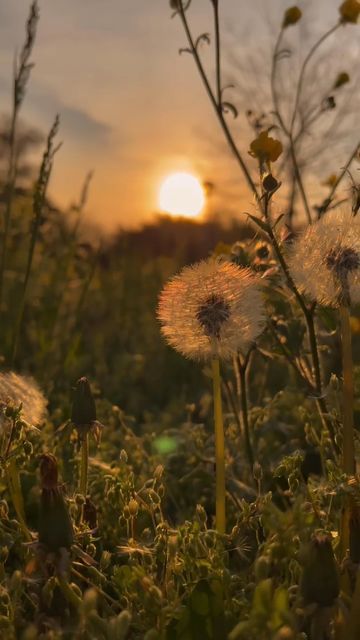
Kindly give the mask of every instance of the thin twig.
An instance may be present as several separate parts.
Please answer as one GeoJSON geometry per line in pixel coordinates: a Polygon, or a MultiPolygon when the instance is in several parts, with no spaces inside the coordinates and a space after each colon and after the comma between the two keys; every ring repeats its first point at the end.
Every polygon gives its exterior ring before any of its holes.
{"type": "Polygon", "coordinates": [[[179,4],[179,12],[192,54],[194,58],[201,78],[220,123],[228,143],[243,172],[247,182],[259,205],[261,206],[261,199],[255,184],[245,163],[239,151],[226,122],[221,109],[219,109],[217,101],[214,95],[193,40],[186,16],[184,7],[182,5],[182,1],[179,4]]]}

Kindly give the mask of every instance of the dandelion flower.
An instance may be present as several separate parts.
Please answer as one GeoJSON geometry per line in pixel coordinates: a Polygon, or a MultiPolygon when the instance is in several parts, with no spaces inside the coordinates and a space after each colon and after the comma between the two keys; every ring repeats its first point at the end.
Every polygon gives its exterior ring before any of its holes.
{"type": "Polygon", "coordinates": [[[327,212],[319,221],[308,227],[295,243],[289,261],[289,265],[292,276],[299,289],[321,304],[336,307],[360,302],[360,217],[355,217],[350,211],[343,210],[327,212]]]}
{"type": "Polygon", "coordinates": [[[16,406],[22,405],[22,417],[29,423],[35,426],[40,424],[45,419],[47,401],[34,379],[30,377],[18,375],[14,372],[8,372],[6,373],[0,373],[0,404],[6,405],[10,402],[16,406]]]}
{"type": "Polygon", "coordinates": [[[160,296],[158,311],[158,316],[162,325],[162,332],[169,344],[185,356],[197,360],[205,360],[212,357],[229,358],[238,351],[245,352],[262,330],[264,321],[262,299],[258,284],[258,280],[249,269],[241,268],[232,263],[218,260],[207,260],[186,268],[166,284],[160,296]]]}

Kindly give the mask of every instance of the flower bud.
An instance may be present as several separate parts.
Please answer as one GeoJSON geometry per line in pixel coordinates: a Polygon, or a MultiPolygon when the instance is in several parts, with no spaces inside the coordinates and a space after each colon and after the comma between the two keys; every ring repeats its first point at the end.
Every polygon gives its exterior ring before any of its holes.
{"type": "Polygon", "coordinates": [[[33,446],[31,442],[27,440],[25,442],[24,440],[23,446],[24,452],[26,456],[31,456],[33,452],[33,446]]]}
{"type": "Polygon", "coordinates": [[[162,477],[164,470],[164,469],[163,465],[158,465],[155,470],[154,473],[154,478],[158,480],[162,477]]]}
{"type": "Polygon", "coordinates": [[[285,11],[282,26],[283,28],[287,28],[287,27],[295,24],[300,20],[302,16],[302,12],[301,11],[297,6],[294,6],[289,8],[285,11]]]}
{"type": "Polygon", "coordinates": [[[38,528],[39,536],[39,542],[44,545],[50,551],[57,551],[61,548],[69,549],[73,542],[73,529],[67,505],[63,495],[62,487],[57,484],[58,474],[56,458],[50,454],[41,455],[40,468],[40,473],[42,489],[39,514],[39,524],[38,528]]]}
{"type": "Polygon", "coordinates": [[[257,462],[255,462],[253,466],[253,476],[256,481],[260,481],[262,479],[263,475],[262,469],[261,465],[257,462]]]}
{"type": "Polygon", "coordinates": [[[126,504],[123,509],[123,517],[127,520],[129,520],[131,517],[130,510],[128,506],[126,504]]]}
{"type": "Polygon", "coordinates": [[[131,616],[128,610],[123,610],[117,617],[111,620],[110,625],[110,636],[115,640],[124,640],[128,633],[131,620],[131,616]]]}
{"type": "Polygon", "coordinates": [[[128,456],[126,451],[123,448],[120,452],[120,461],[122,464],[126,464],[128,460],[128,456]]]}
{"type": "Polygon", "coordinates": [[[197,504],[196,507],[196,513],[197,517],[201,524],[206,524],[207,520],[207,515],[205,510],[203,506],[199,504],[197,504]]]}
{"type": "Polygon", "coordinates": [[[56,458],[51,454],[43,454],[40,459],[40,474],[41,484],[43,488],[50,489],[58,487],[58,468],[56,458]]]}
{"type": "Polygon", "coordinates": [[[350,77],[348,73],[346,72],[342,72],[340,73],[339,73],[335,82],[333,86],[333,89],[337,89],[339,88],[350,81],[350,77]]]}
{"type": "Polygon", "coordinates": [[[128,504],[128,508],[131,516],[134,517],[136,517],[138,513],[139,507],[138,503],[135,499],[131,499],[128,504]]]}
{"type": "Polygon", "coordinates": [[[270,569],[271,562],[269,558],[265,556],[262,556],[258,557],[255,563],[255,576],[258,581],[264,580],[264,579],[268,578],[270,569]]]}
{"type": "Polygon", "coordinates": [[[360,13],[360,2],[357,0],[346,0],[340,5],[339,10],[342,23],[351,23],[356,24],[358,20],[360,13]]]}
{"type": "Polygon", "coordinates": [[[15,570],[17,571],[14,571],[10,579],[10,590],[12,591],[16,591],[21,587],[22,583],[22,574],[20,570],[15,570]]]}
{"type": "Polygon", "coordinates": [[[263,184],[263,188],[269,193],[273,192],[274,191],[278,188],[279,184],[275,177],[270,173],[268,173],[264,178],[262,184],[263,184]]]}
{"type": "Polygon", "coordinates": [[[317,604],[322,607],[331,606],[339,593],[339,580],[337,566],[335,560],[330,536],[321,534],[314,534],[311,539],[306,548],[303,555],[303,572],[300,587],[302,596],[306,604],[317,604]]]}
{"type": "Polygon", "coordinates": [[[6,500],[1,500],[0,503],[0,513],[3,518],[4,518],[8,517],[9,509],[8,504],[6,500]]]}
{"type": "Polygon", "coordinates": [[[106,550],[104,550],[101,555],[100,562],[100,567],[102,570],[106,570],[110,565],[112,556],[110,552],[106,550]]]}
{"type": "Polygon", "coordinates": [[[51,606],[52,601],[55,587],[56,587],[56,580],[54,576],[52,576],[47,581],[43,587],[41,591],[41,598],[48,608],[51,606]]]}
{"type": "Polygon", "coordinates": [[[94,399],[91,390],[90,385],[86,377],[81,377],[76,383],[73,393],[73,400],[71,416],[71,420],[75,426],[90,426],[92,422],[96,421],[96,408],[94,399]]]}

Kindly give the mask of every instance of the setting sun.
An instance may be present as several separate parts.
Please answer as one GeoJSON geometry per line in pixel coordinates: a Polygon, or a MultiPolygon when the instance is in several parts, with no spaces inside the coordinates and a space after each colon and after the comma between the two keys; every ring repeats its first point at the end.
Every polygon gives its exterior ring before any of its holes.
{"type": "Polygon", "coordinates": [[[159,205],[162,211],[175,215],[191,217],[195,217],[201,213],[205,203],[205,196],[203,188],[199,180],[193,175],[188,173],[181,172],[172,174],[165,179],[161,185],[159,193],[159,205]]]}

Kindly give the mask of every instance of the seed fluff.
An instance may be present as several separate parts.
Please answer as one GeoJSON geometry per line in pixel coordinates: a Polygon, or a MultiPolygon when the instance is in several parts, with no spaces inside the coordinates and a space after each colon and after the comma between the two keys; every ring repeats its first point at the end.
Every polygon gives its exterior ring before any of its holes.
{"type": "Polygon", "coordinates": [[[22,417],[30,424],[36,426],[43,422],[46,414],[46,410],[47,402],[43,394],[34,379],[26,376],[22,376],[10,371],[6,373],[0,373],[0,404],[4,406],[9,403],[13,404],[17,407],[22,403],[22,417]]]}
{"type": "Polygon", "coordinates": [[[353,215],[351,211],[341,210],[328,212],[318,221],[308,227],[294,243],[289,260],[291,274],[298,288],[312,299],[323,305],[335,307],[343,304],[358,303],[360,299],[360,217],[353,215]]]}
{"type": "Polygon", "coordinates": [[[264,324],[262,296],[258,284],[258,279],[249,269],[241,268],[233,263],[210,259],[185,268],[165,285],[159,299],[158,316],[162,326],[162,332],[168,343],[183,355],[196,360],[205,360],[215,356],[225,359],[230,358],[238,351],[245,352],[261,332],[264,324]]]}

